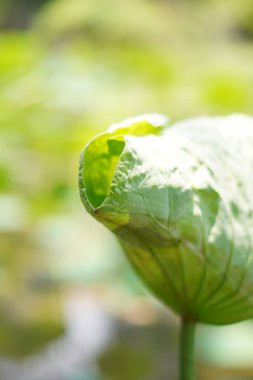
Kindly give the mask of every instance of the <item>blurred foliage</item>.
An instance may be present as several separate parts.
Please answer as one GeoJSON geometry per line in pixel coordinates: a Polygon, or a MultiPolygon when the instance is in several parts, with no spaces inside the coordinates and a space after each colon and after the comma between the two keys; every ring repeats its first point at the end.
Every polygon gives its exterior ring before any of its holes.
{"type": "Polygon", "coordinates": [[[171,380],[176,378],[177,372],[177,362],[175,348],[177,344],[176,337],[178,330],[161,321],[153,325],[144,327],[120,325],[118,328],[118,338],[109,346],[107,351],[100,356],[98,360],[99,366],[110,380],[134,380],[145,379],[150,380],[155,379],[166,380],[169,372],[171,380]],[[168,333],[164,334],[165,330],[168,333]]]}
{"type": "Polygon", "coordinates": [[[31,322],[24,324],[13,321],[6,317],[4,319],[3,315],[0,320],[0,340],[1,338],[0,355],[3,356],[10,356],[19,359],[25,356],[39,352],[48,341],[54,339],[60,335],[63,334],[64,330],[58,323],[49,322],[31,323],[31,322]]]}
{"type": "Polygon", "coordinates": [[[32,17],[41,6],[49,0],[21,0],[23,1],[15,0],[10,1],[6,0],[1,0],[0,5],[0,24],[2,28],[26,28],[29,24],[32,17]]]}
{"type": "MultiPolygon", "coordinates": [[[[2,316],[0,320],[0,354],[18,357],[36,351],[48,340],[62,333],[64,321],[63,312],[65,295],[73,286],[102,284],[103,290],[98,295],[113,313],[124,314],[124,307],[119,294],[133,297],[146,293],[128,268],[119,248],[110,235],[88,217],[81,208],[77,186],[77,173],[79,152],[90,138],[113,122],[138,114],[156,112],[166,113],[173,120],[204,114],[222,114],[241,112],[252,114],[253,94],[253,4],[251,0],[204,0],[101,0],[97,1],[87,0],[35,0],[0,0],[0,209],[0,307],[2,316]],[[19,342],[13,343],[16,335],[19,342]]],[[[108,378],[123,379],[110,373],[108,378]]]]}

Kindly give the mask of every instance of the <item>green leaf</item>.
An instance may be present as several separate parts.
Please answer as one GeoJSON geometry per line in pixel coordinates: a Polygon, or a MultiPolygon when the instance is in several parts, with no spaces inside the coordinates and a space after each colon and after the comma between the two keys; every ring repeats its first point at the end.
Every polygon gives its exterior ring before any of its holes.
{"type": "Polygon", "coordinates": [[[115,233],[133,266],[154,294],[162,301],[183,316],[207,323],[220,324],[232,323],[253,317],[253,267],[252,258],[253,199],[251,174],[253,162],[253,118],[244,115],[210,118],[204,117],[181,122],[169,127],[165,118],[160,115],[146,115],[114,125],[106,132],[97,136],[87,145],[82,153],[80,163],[80,190],[81,198],[88,212],[115,233]]]}

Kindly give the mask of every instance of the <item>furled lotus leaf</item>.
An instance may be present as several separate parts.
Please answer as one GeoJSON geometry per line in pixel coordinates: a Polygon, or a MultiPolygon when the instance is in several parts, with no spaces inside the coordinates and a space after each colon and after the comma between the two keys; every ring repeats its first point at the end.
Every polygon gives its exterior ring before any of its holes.
{"type": "Polygon", "coordinates": [[[253,317],[253,142],[253,118],[241,115],[211,118],[205,117],[181,122],[169,127],[165,118],[160,115],[146,115],[112,126],[108,131],[97,136],[86,146],[81,156],[80,167],[80,188],[81,198],[88,212],[101,222],[117,236],[130,261],[143,280],[158,298],[171,307],[179,314],[203,322],[217,324],[231,323],[253,317]]]}

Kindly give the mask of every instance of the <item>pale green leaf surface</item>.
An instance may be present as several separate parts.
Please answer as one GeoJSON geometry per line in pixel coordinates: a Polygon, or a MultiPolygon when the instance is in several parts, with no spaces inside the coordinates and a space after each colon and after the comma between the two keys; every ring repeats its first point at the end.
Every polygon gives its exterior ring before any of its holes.
{"type": "Polygon", "coordinates": [[[206,323],[221,324],[231,323],[253,317],[253,257],[252,253],[253,207],[252,177],[253,157],[253,118],[242,115],[212,118],[204,117],[181,122],[166,128],[166,120],[160,115],[145,115],[113,126],[106,132],[96,137],[85,147],[80,159],[80,188],[81,198],[87,210],[99,221],[115,233],[131,262],[140,276],[157,297],[180,314],[206,323]]]}

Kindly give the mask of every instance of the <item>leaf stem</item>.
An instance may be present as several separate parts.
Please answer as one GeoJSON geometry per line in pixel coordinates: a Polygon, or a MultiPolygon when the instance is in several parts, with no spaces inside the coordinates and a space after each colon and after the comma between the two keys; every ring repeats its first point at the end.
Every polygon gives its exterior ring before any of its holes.
{"type": "Polygon", "coordinates": [[[180,342],[180,380],[195,380],[194,361],[194,342],[195,328],[196,324],[194,321],[188,320],[183,318],[181,323],[180,342]]]}

